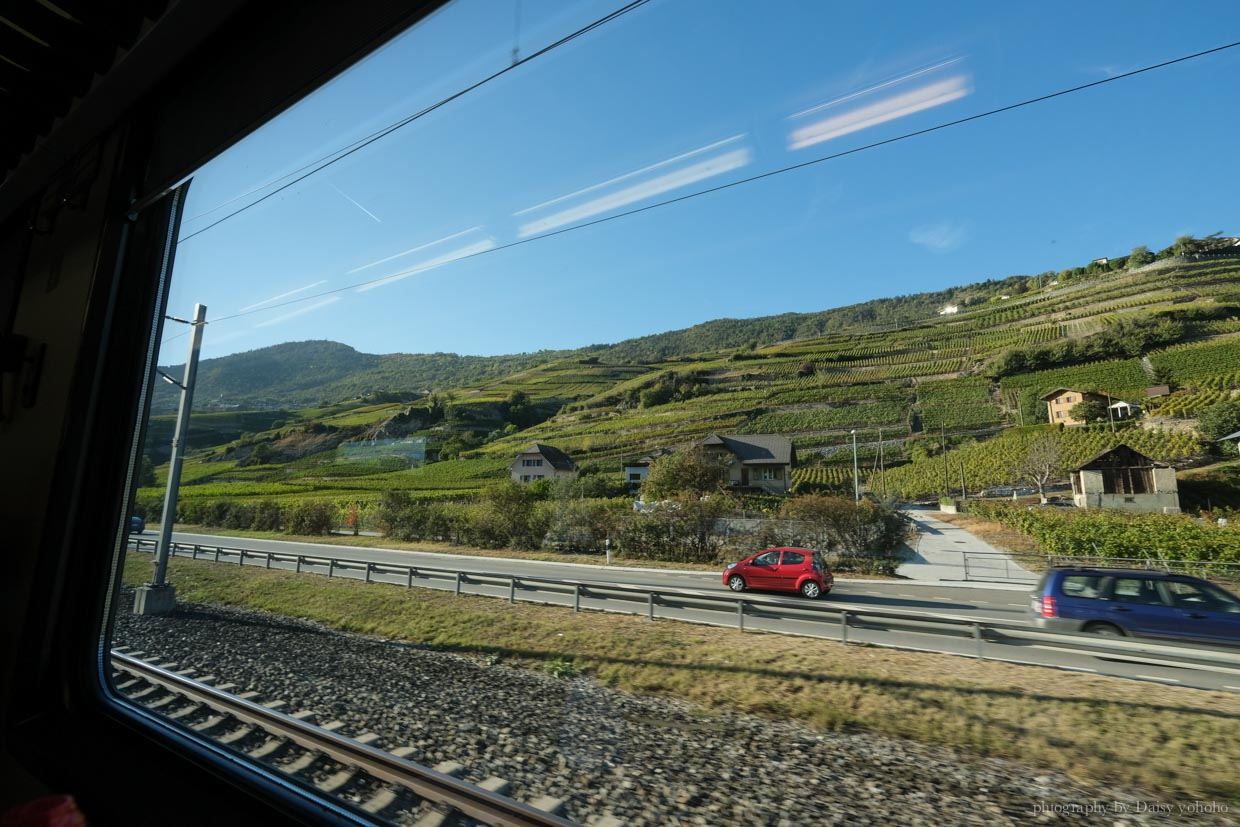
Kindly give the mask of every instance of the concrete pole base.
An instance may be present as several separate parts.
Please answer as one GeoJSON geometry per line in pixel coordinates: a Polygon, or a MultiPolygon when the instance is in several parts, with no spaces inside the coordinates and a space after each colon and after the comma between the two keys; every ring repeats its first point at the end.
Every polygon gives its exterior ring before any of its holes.
{"type": "Polygon", "coordinates": [[[169,584],[159,585],[144,585],[136,588],[133,613],[140,615],[164,615],[173,612],[176,606],[175,587],[169,584]]]}

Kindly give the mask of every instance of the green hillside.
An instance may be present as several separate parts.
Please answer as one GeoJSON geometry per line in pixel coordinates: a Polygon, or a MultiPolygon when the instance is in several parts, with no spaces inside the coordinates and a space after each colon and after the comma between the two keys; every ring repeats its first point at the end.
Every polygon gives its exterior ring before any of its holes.
{"type": "MultiPolygon", "coordinates": [[[[387,489],[461,494],[505,475],[508,461],[532,441],[550,443],[568,452],[584,469],[617,475],[624,460],[661,447],[674,447],[710,433],[781,433],[793,440],[800,458],[799,482],[851,489],[852,430],[865,468],[873,467],[881,439],[888,468],[888,485],[905,496],[920,496],[941,487],[941,471],[918,470],[941,451],[943,437],[966,453],[957,457],[987,470],[971,481],[980,485],[1013,481],[1007,441],[986,441],[1008,428],[1046,420],[1041,394],[1060,386],[1099,391],[1144,404],[1147,386],[1170,383],[1175,393],[1146,405],[1155,414],[1179,417],[1240,391],[1240,259],[1166,260],[1153,267],[1022,279],[1019,293],[1011,280],[814,314],[791,314],[746,322],[715,322],[670,334],[572,353],[483,358],[440,355],[439,370],[399,372],[396,357],[367,356],[335,343],[295,343],[214,361],[201,393],[254,394],[253,380],[275,401],[275,389],[325,402],[346,387],[387,393],[268,415],[267,427],[252,415],[195,414],[194,463],[221,468],[197,478],[209,486],[186,496],[288,496],[309,494],[371,500],[387,489]],[[418,468],[348,476],[314,473],[314,466],[335,463],[339,441],[378,436],[423,436],[444,461],[418,468]],[[318,386],[297,369],[296,351],[308,347],[322,378],[318,386]],[[958,313],[938,315],[944,295],[959,303],[958,313]],[[296,458],[297,467],[268,463],[271,455],[296,458]],[[471,372],[483,374],[445,386],[434,385],[471,372]],[[800,336],[820,325],[847,329],[800,336]],[[895,324],[902,308],[920,319],[895,324]],[[883,324],[859,322],[882,309],[883,324]],[[682,347],[707,346],[697,353],[680,352],[682,347]],[[640,354],[671,354],[642,361],[640,354]]],[[[1192,436],[1134,430],[1124,438],[1160,459],[1183,461],[1203,450],[1192,436]]],[[[1085,456],[1117,439],[1108,430],[1088,429],[1073,437],[1066,453],[1085,456]]]]}

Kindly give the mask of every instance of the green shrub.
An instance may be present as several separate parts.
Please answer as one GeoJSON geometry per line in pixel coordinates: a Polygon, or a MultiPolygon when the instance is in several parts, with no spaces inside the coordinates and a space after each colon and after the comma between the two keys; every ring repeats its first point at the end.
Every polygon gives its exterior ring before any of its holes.
{"type": "Polygon", "coordinates": [[[328,503],[321,501],[298,501],[287,514],[287,524],[286,533],[298,535],[320,535],[326,533],[332,528],[334,519],[334,508],[328,503]]]}

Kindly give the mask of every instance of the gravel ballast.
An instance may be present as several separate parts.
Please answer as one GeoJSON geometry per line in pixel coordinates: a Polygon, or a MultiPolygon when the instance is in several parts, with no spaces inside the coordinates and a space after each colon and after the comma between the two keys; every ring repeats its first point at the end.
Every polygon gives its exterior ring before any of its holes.
{"type": "Polygon", "coordinates": [[[1134,790],[1083,786],[1064,775],[994,759],[968,759],[946,750],[874,734],[830,733],[749,715],[709,712],[682,702],[628,695],[579,677],[571,679],[397,642],[337,632],[311,622],[233,608],[184,603],[168,617],[136,616],[122,606],[117,617],[115,643],[238,685],[233,692],[256,690],[264,701],[284,700],[288,711],[312,709],[321,721],[340,720],[346,733],[377,732],[384,748],[413,747],[409,759],[429,766],[450,760],[465,765],[464,778],[475,783],[494,775],[511,782],[511,796],[525,801],[547,795],[565,800],[564,816],[583,824],[607,815],[626,825],[810,825],[1237,824],[1223,802],[1160,799],[1134,790]]]}

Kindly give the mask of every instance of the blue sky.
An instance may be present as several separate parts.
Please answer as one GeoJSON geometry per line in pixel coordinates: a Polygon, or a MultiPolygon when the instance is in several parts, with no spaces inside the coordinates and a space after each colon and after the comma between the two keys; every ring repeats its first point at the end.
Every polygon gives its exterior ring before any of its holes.
{"type": "MultiPolygon", "coordinates": [[[[208,164],[191,183],[168,308],[172,315],[189,316],[196,301],[209,306],[204,358],[302,339],[334,339],[371,353],[447,351],[481,355],[579,347],[690,326],[711,319],[814,311],[876,298],[1079,265],[1145,244],[1157,250],[1182,233],[1240,235],[1233,217],[1240,48],[1050,101],[552,237],[541,235],[1239,40],[1240,5],[1232,3],[1056,3],[860,4],[726,0],[656,0],[519,67],[264,200],[289,175],[509,65],[515,45],[521,57],[610,12],[622,3],[476,0],[449,5],[208,164]]],[[[182,362],[187,340],[170,324],[161,363],[182,362]]]]}

